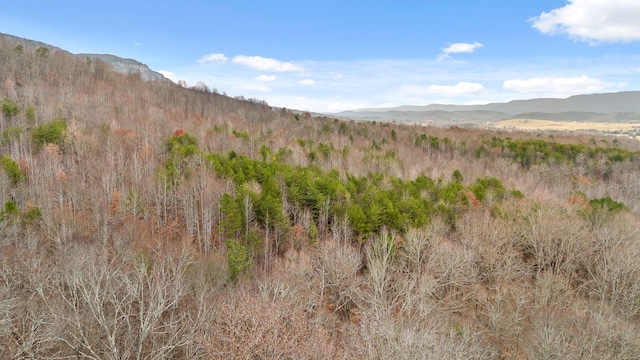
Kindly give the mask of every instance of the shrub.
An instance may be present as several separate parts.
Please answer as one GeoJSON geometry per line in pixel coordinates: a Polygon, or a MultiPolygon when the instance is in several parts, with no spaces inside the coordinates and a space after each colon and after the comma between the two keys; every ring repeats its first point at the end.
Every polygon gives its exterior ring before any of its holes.
{"type": "Polygon", "coordinates": [[[2,110],[4,115],[8,117],[12,117],[18,114],[19,110],[19,106],[17,103],[13,103],[10,99],[5,99],[2,106],[2,110]]]}
{"type": "Polygon", "coordinates": [[[23,220],[27,223],[33,223],[38,221],[42,219],[42,214],[41,210],[37,207],[30,207],[23,215],[23,220]]]}
{"type": "Polygon", "coordinates": [[[232,130],[232,134],[239,138],[247,140],[249,137],[249,135],[247,131],[240,131],[232,130]]]}
{"type": "Polygon", "coordinates": [[[463,179],[463,177],[460,171],[456,169],[452,174],[452,181],[460,183],[462,183],[463,179]]]}
{"type": "Polygon", "coordinates": [[[67,123],[63,120],[56,120],[44,123],[33,128],[31,132],[32,142],[37,152],[45,145],[51,143],[55,144],[62,148],[65,141],[65,132],[67,128],[67,123]]]}
{"type": "Polygon", "coordinates": [[[8,155],[4,155],[1,160],[3,168],[13,185],[17,185],[21,181],[26,180],[26,175],[17,163],[11,159],[8,155]]]}
{"type": "Polygon", "coordinates": [[[37,48],[35,52],[38,57],[42,59],[47,59],[49,55],[49,51],[50,52],[48,48],[42,46],[38,48],[37,48]]]}
{"type": "Polygon", "coordinates": [[[174,135],[166,141],[166,146],[167,152],[173,155],[179,154],[185,157],[188,157],[198,152],[197,142],[196,138],[192,135],[187,133],[182,130],[179,130],[174,133],[174,135]]]}
{"type": "Polygon", "coordinates": [[[515,190],[511,190],[510,193],[512,197],[518,199],[522,199],[524,198],[524,194],[519,190],[513,189],[515,190]]]}
{"type": "Polygon", "coordinates": [[[593,199],[589,201],[589,205],[594,208],[606,210],[614,212],[618,212],[626,209],[626,207],[623,203],[614,201],[609,197],[604,197],[606,198],[593,199]]]}
{"type": "Polygon", "coordinates": [[[490,177],[483,178],[478,178],[475,183],[471,187],[471,191],[474,193],[478,200],[482,202],[490,195],[492,199],[503,200],[505,196],[505,189],[502,183],[499,179],[490,177]]]}
{"type": "Polygon", "coordinates": [[[229,240],[226,242],[227,246],[227,259],[229,271],[229,277],[232,282],[236,282],[240,274],[248,269],[251,265],[251,255],[248,247],[237,241],[233,240],[229,240]]]}
{"type": "Polygon", "coordinates": [[[13,126],[14,127],[9,127],[3,130],[2,133],[0,140],[0,144],[4,146],[9,145],[15,141],[19,139],[22,132],[22,128],[13,126]]]}
{"type": "Polygon", "coordinates": [[[35,109],[33,105],[29,105],[25,110],[25,116],[29,123],[34,123],[36,118],[35,113],[35,109]]]}
{"type": "Polygon", "coordinates": [[[4,210],[3,208],[0,212],[0,221],[4,220],[8,217],[15,216],[19,216],[20,212],[15,202],[11,201],[7,201],[4,205],[4,210]]]}

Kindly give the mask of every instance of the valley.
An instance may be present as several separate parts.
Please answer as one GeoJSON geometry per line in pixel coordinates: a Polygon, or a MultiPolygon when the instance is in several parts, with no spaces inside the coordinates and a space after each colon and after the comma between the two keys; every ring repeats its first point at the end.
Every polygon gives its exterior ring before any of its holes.
{"type": "Polygon", "coordinates": [[[640,134],[640,123],[617,123],[593,122],[558,121],[531,119],[512,119],[500,121],[484,123],[483,125],[490,129],[520,130],[524,131],[563,132],[598,133],[602,134],[618,134],[631,137],[636,139],[640,134]]]}

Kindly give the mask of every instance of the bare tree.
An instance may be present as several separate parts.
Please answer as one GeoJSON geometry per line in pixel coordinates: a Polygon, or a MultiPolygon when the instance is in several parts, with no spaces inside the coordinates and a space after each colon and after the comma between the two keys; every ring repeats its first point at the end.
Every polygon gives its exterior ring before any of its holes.
{"type": "Polygon", "coordinates": [[[56,339],[67,346],[70,353],[93,359],[163,359],[174,356],[193,358],[203,355],[197,349],[197,333],[204,320],[203,294],[189,294],[183,273],[190,262],[188,252],[182,254],[157,257],[142,256],[137,259],[123,259],[117,258],[107,261],[95,255],[79,259],[39,289],[40,300],[46,304],[57,322],[64,325],[64,329],[56,335],[56,339]]]}

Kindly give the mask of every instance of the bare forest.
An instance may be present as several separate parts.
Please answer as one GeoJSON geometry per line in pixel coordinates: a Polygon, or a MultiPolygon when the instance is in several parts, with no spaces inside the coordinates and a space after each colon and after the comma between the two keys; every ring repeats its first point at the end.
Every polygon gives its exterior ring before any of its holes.
{"type": "Polygon", "coordinates": [[[0,359],[552,359],[639,359],[640,351],[640,143],[634,139],[565,133],[492,131],[454,127],[445,128],[348,121],[271,107],[261,100],[229,97],[204,87],[186,88],[167,81],[143,81],[138,74],[120,75],[103,62],[42,47],[22,46],[0,37],[0,359]]]}

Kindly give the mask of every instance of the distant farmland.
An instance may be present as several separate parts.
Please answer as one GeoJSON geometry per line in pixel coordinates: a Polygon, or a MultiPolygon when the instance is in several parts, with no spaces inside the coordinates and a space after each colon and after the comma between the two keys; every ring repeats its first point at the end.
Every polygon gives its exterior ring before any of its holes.
{"type": "Polygon", "coordinates": [[[490,128],[499,129],[507,129],[529,131],[573,131],[596,132],[610,134],[624,135],[631,137],[640,137],[640,123],[615,123],[593,122],[560,121],[527,119],[510,119],[506,120],[493,122],[486,122],[485,125],[490,128]]]}

